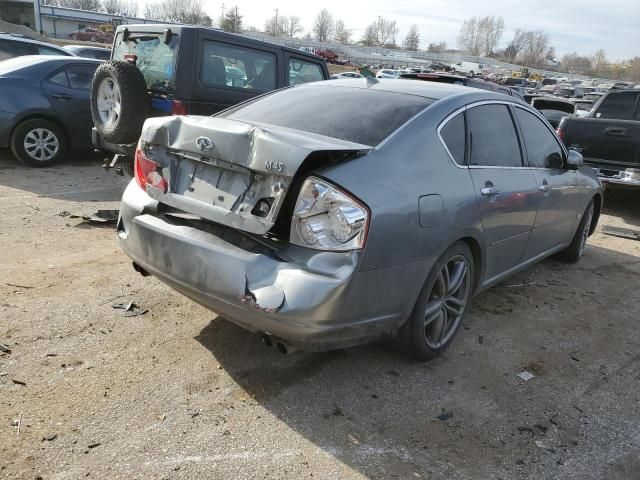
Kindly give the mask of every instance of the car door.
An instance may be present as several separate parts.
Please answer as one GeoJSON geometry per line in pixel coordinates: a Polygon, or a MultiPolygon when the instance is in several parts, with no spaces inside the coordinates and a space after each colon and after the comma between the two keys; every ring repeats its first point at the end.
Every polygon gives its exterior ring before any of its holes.
{"type": "Polygon", "coordinates": [[[482,221],[486,256],[485,261],[486,279],[490,281],[520,264],[534,223],[537,209],[538,187],[531,169],[524,165],[516,129],[510,110],[505,102],[492,102],[469,107],[466,113],[468,137],[468,166],[475,190],[477,203],[482,221]]]}
{"type": "Polygon", "coordinates": [[[47,77],[42,83],[42,87],[55,113],[65,125],[70,135],[74,147],[88,147],[91,143],[91,128],[93,124],[90,109],[90,87],[92,78],[98,64],[73,64],[65,66],[47,77]]]}
{"type": "Polygon", "coordinates": [[[542,255],[559,246],[569,244],[578,224],[577,211],[580,193],[578,189],[576,171],[565,168],[566,154],[550,127],[534,113],[515,105],[513,109],[518,123],[523,146],[525,147],[527,161],[536,180],[539,192],[537,213],[531,236],[524,255],[526,259],[542,255]]]}

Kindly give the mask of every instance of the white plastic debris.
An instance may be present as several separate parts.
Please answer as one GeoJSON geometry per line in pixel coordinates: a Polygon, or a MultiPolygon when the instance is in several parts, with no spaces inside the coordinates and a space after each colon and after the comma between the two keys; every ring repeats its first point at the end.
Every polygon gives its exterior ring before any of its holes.
{"type": "Polygon", "coordinates": [[[525,370],[516,375],[520,378],[524,381],[527,381],[535,377],[535,375],[525,370]]]}

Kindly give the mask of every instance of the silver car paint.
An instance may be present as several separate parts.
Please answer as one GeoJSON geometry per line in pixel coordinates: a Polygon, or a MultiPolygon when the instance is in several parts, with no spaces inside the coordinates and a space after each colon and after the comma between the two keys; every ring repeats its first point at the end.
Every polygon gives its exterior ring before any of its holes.
{"type": "MultiPolygon", "coordinates": [[[[215,231],[177,224],[157,209],[159,204],[132,181],[123,198],[118,229],[120,246],[139,265],[187,296],[249,330],[269,333],[297,346],[311,350],[321,350],[357,344],[392,334],[409,316],[428,273],[438,257],[454,242],[461,239],[468,242],[474,254],[476,292],[567,246],[576,229],[564,232],[545,251],[529,250],[531,231],[544,236],[544,222],[536,229],[536,210],[541,193],[537,188],[537,174],[527,166],[517,170],[528,193],[523,199],[510,180],[513,169],[475,169],[455,165],[438,134],[438,128],[454,112],[480,102],[505,102],[501,95],[463,89],[464,94],[453,95],[433,104],[402,127],[389,139],[365,155],[337,164],[318,169],[313,173],[345,189],[366,203],[371,212],[367,244],[361,252],[320,252],[287,244],[274,256],[250,252],[222,239],[215,231]],[[516,209],[493,212],[494,237],[488,236],[482,223],[488,220],[482,215],[492,211],[478,201],[477,191],[487,179],[506,185],[501,203],[517,202],[527,213],[521,217],[516,209]]],[[[579,187],[566,211],[575,217],[576,224],[591,198],[601,194],[599,182],[587,169],[574,173],[579,187]]],[[[510,104],[534,111],[518,100],[508,100],[510,104]]]]}

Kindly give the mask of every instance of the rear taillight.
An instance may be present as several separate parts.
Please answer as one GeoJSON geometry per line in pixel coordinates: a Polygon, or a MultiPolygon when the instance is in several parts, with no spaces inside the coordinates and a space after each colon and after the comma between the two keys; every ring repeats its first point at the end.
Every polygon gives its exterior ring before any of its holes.
{"type": "Polygon", "coordinates": [[[562,128],[560,127],[559,126],[556,130],[557,135],[560,139],[560,140],[564,141],[564,132],[562,128]]]}
{"type": "Polygon", "coordinates": [[[171,114],[174,115],[187,115],[187,109],[186,104],[178,100],[172,100],[171,110],[171,114]]]}
{"type": "Polygon", "coordinates": [[[137,55],[133,54],[125,54],[123,58],[124,58],[125,61],[131,63],[136,64],[137,60],[137,55]]]}
{"type": "Polygon", "coordinates": [[[137,183],[143,190],[147,191],[147,187],[150,186],[161,190],[163,193],[167,191],[168,184],[159,170],[160,168],[158,164],[144,155],[139,146],[135,153],[135,178],[137,183]]]}

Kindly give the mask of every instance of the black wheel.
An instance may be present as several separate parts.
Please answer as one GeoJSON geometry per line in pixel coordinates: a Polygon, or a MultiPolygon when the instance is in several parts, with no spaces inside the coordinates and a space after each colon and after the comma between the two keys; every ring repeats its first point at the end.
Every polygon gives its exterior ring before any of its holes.
{"type": "Polygon", "coordinates": [[[423,360],[434,358],[448,347],[461,325],[472,291],[473,267],[473,258],[469,248],[464,242],[456,242],[436,262],[425,283],[410,317],[400,329],[397,339],[398,345],[403,352],[416,359],[423,360]]]}
{"type": "Polygon", "coordinates": [[[556,257],[560,260],[569,263],[577,263],[582,256],[586,248],[587,240],[591,233],[591,228],[595,211],[593,198],[587,206],[570,245],[564,250],[558,253],[556,257]]]}
{"type": "Polygon", "coordinates": [[[136,143],[140,135],[142,126],[148,115],[149,105],[146,82],[138,68],[133,63],[118,61],[108,61],[101,64],[97,69],[92,80],[91,93],[91,110],[93,121],[100,135],[108,142],[122,144],[136,143]]]}
{"type": "Polygon", "coordinates": [[[19,124],[14,131],[11,138],[10,147],[13,154],[17,158],[23,163],[35,167],[45,167],[55,163],[64,157],[66,150],[66,138],[62,129],[57,125],[50,121],[42,119],[32,119],[19,124]]]}

